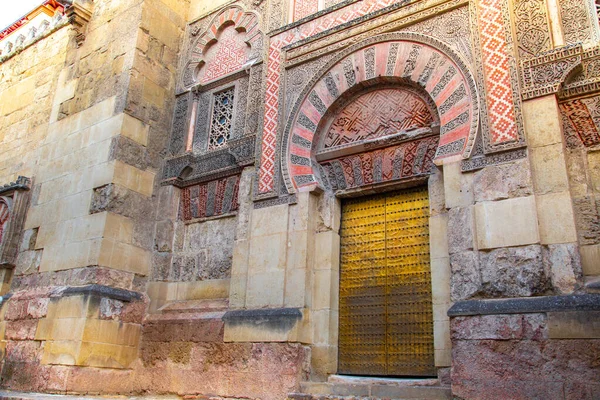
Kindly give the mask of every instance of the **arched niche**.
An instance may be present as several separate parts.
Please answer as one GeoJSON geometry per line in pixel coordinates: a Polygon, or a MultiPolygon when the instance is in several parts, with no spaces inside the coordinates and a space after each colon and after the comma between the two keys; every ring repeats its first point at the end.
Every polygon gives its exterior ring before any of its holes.
{"type": "Polygon", "coordinates": [[[216,80],[243,69],[246,64],[252,61],[259,52],[262,42],[262,34],[260,30],[258,15],[254,12],[244,10],[241,6],[233,5],[226,8],[214,16],[208,28],[203,32],[191,32],[192,36],[197,36],[193,41],[181,77],[181,88],[188,88],[198,84],[205,84],[216,80]]]}
{"type": "MultiPolygon", "coordinates": [[[[323,150],[316,142],[323,135],[316,133],[322,131],[332,113],[345,99],[352,98],[358,93],[373,88],[377,90],[390,85],[401,91],[417,94],[428,105],[439,125],[439,133],[435,132],[438,141],[432,162],[440,164],[447,160],[457,160],[470,157],[479,124],[479,100],[474,78],[462,58],[442,42],[428,36],[414,33],[397,33],[378,36],[350,47],[325,66],[305,88],[293,109],[282,139],[282,173],[287,189],[291,193],[313,187],[319,183],[324,184],[319,178],[318,154],[323,150]]],[[[360,139],[354,145],[369,145],[360,139]]],[[[433,124],[429,129],[436,130],[433,124]]]]}

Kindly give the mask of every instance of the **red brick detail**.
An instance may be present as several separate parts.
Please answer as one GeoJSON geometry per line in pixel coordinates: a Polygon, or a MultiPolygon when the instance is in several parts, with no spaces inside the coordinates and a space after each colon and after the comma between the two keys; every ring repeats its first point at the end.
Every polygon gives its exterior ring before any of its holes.
{"type": "Polygon", "coordinates": [[[181,216],[183,220],[188,220],[225,214],[238,209],[238,200],[239,174],[221,179],[187,187],[182,190],[181,203],[181,216]]]}
{"type": "Polygon", "coordinates": [[[492,145],[518,140],[518,135],[514,104],[513,91],[509,66],[509,59],[502,8],[505,1],[491,0],[483,0],[478,2],[479,12],[479,18],[478,23],[481,42],[482,59],[485,75],[486,97],[490,125],[491,141],[492,145]]]}
{"type": "Polygon", "coordinates": [[[416,176],[429,174],[433,165],[433,161],[438,146],[439,136],[431,136],[426,138],[381,149],[331,160],[321,163],[334,190],[355,188],[376,183],[380,183],[397,179],[411,178],[416,176]],[[343,173],[343,182],[339,182],[342,177],[337,174],[335,164],[340,165],[343,173]]]}
{"type": "Polygon", "coordinates": [[[577,134],[585,146],[592,146],[600,144],[600,133],[587,105],[581,99],[560,104],[560,109],[563,116],[577,134]]]}
{"type": "Polygon", "coordinates": [[[245,42],[245,34],[239,32],[232,26],[227,26],[217,37],[217,42],[208,48],[204,56],[205,64],[201,69],[197,79],[202,83],[210,82],[224,76],[241,69],[244,64],[247,60],[250,48],[245,42]]]}

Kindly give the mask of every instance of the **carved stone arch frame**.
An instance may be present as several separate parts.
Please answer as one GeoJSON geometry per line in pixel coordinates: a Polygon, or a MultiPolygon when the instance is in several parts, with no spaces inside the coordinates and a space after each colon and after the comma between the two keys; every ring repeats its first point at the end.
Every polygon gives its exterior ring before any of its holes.
{"type": "Polygon", "coordinates": [[[0,221],[3,225],[2,237],[0,243],[0,294],[4,293],[7,289],[5,285],[10,277],[11,271],[16,265],[21,239],[21,235],[29,203],[31,182],[28,178],[20,176],[16,181],[0,187],[0,207],[4,206],[8,208],[8,218],[4,221],[0,221]]]}
{"type": "MultiPolygon", "coordinates": [[[[278,145],[282,178],[288,193],[295,193],[300,189],[305,190],[318,184],[312,171],[313,164],[306,180],[300,186],[294,179],[295,175],[291,170],[290,165],[292,136],[297,128],[299,119],[306,121],[303,109],[309,101],[309,94],[317,89],[326,97],[325,88],[329,91],[333,81],[331,70],[343,71],[342,63],[359,53],[380,44],[388,45],[387,59],[393,59],[390,73],[390,66],[382,64],[383,55],[379,54],[374,55],[374,65],[368,68],[364,60],[364,54],[360,56],[365,70],[360,72],[353,63],[354,75],[361,74],[363,79],[354,83],[363,82],[364,85],[375,85],[386,81],[386,76],[399,77],[394,74],[401,61],[398,53],[393,54],[393,43],[402,43],[426,47],[428,52],[440,54],[440,60],[431,66],[419,66],[422,71],[427,68],[434,68],[441,63],[449,63],[445,67],[446,73],[454,68],[454,72],[446,77],[437,77],[439,82],[445,80],[461,81],[457,86],[462,86],[467,93],[468,107],[468,121],[459,127],[465,131],[464,138],[447,143],[440,143],[436,157],[436,163],[441,164],[443,159],[467,159],[471,154],[479,128],[479,96],[474,76],[463,58],[446,44],[430,36],[409,32],[398,32],[379,35],[350,46],[343,50],[322,68],[305,86],[294,105],[281,135],[278,145]]],[[[342,93],[333,93],[331,103],[347,90],[352,88],[347,84],[342,93]]],[[[420,61],[418,53],[411,62],[416,65],[411,65],[413,72],[417,70],[416,64],[420,61]]],[[[450,121],[444,121],[441,130],[444,135],[445,126],[450,121]]],[[[313,136],[319,122],[314,120],[313,136]]],[[[410,53],[404,62],[412,60],[410,53]]],[[[411,74],[407,76],[401,78],[411,79],[411,74]]],[[[312,149],[312,137],[309,141],[312,149]]],[[[333,92],[338,91],[337,85],[333,92]]],[[[458,102],[464,101],[461,97],[458,102]]],[[[427,87],[426,83],[421,87],[427,87]]]]}
{"type": "MultiPolygon", "coordinates": [[[[247,11],[241,6],[236,4],[228,7],[222,10],[212,18],[212,20],[207,29],[195,39],[191,43],[181,75],[179,80],[180,86],[183,90],[188,89],[198,84],[196,77],[199,68],[205,63],[204,56],[208,48],[218,41],[218,37],[220,30],[229,25],[233,25],[238,32],[245,32],[245,37],[244,42],[251,48],[247,62],[259,57],[262,53],[263,35],[260,29],[260,17],[258,13],[254,11],[247,11]]],[[[191,36],[197,36],[200,32],[191,32],[191,36]]]]}

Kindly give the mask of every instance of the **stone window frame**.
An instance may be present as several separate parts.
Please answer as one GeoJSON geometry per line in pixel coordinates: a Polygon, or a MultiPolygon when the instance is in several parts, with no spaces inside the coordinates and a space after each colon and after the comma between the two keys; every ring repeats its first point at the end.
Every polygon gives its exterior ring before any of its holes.
{"type": "Polygon", "coordinates": [[[228,142],[234,138],[234,125],[237,109],[236,104],[238,92],[237,85],[234,84],[220,90],[212,91],[211,96],[208,121],[210,121],[206,137],[206,141],[207,151],[212,151],[228,147],[228,142]],[[231,98],[231,116],[229,122],[229,132],[223,143],[218,145],[212,145],[211,141],[213,134],[213,129],[215,121],[215,113],[218,111],[216,102],[219,95],[229,91],[233,91],[231,98]]]}
{"type": "Polygon", "coordinates": [[[196,154],[206,154],[227,149],[230,141],[237,139],[243,136],[244,123],[238,126],[238,117],[240,112],[245,113],[248,85],[246,85],[245,93],[240,82],[243,80],[249,80],[248,74],[244,71],[240,71],[232,75],[223,78],[205,87],[199,86],[193,93],[192,103],[197,105],[197,111],[193,123],[194,124],[191,151],[196,154]],[[211,148],[209,144],[212,124],[212,118],[214,110],[214,104],[215,94],[234,88],[231,132],[226,144],[222,146],[211,148]]]}

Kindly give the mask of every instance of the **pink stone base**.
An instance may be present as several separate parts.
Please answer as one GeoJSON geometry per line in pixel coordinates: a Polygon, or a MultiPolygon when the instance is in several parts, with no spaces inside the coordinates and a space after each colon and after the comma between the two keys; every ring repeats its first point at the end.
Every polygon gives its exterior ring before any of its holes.
{"type": "Polygon", "coordinates": [[[528,400],[533,399],[556,400],[585,400],[600,399],[600,339],[548,339],[545,314],[527,314],[523,315],[505,315],[466,317],[453,318],[451,322],[452,336],[452,394],[460,399],[503,400],[528,400]]]}
{"type": "Polygon", "coordinates": [[[122,370],[86,367],[41,365],[37,362],[5,361],[2,372],[2,389],[17,391],[98,395],[123,395],[176,394],[182,396],[214,396],[230,398],[258,398],[266,400],[284,400],[289,392],[298,391],[299,382],[307,379],[307,362],[310,358],[306,347],[296,344],[270,343],[210,343],[172,342],[164,344],[164,351],[144,355],[135,362],[131,370],[122,370]]]}

